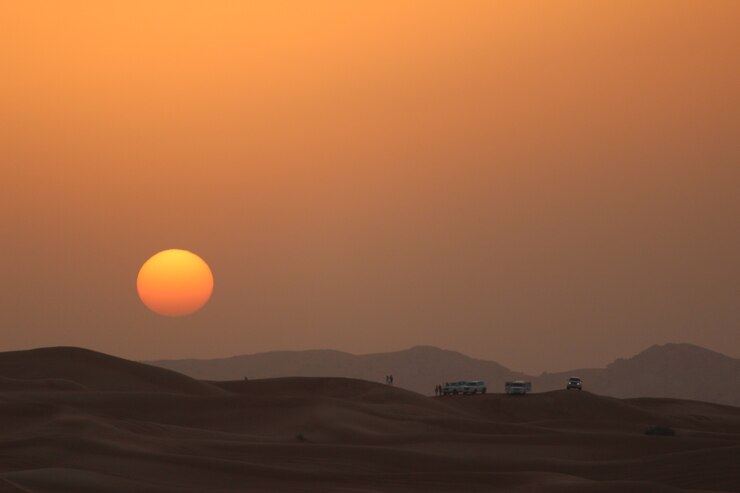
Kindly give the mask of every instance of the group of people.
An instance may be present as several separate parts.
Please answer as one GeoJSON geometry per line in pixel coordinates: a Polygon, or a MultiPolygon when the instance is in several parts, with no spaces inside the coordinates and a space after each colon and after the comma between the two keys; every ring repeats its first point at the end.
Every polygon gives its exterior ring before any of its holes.
{"type": "MultiPolygon", "coordinates": [[[[435,386],[435,396],[439,396],[443,395],[443,385],[439,384],[435,386]]],[[[446,383],[445,385],[447,385],[446,383]]]]}
{"type": "Polygon", "coordinates": [[[390,385],[393,385],[394,379],[392,374],[386,376],[386,383],[390,385]]]}

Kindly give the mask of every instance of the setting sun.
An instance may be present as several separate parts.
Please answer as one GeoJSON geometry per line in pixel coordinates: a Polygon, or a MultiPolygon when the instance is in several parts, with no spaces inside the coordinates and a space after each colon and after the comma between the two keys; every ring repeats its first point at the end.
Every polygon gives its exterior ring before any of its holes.
{"type": "Polygon", "coordinates": [[[213,275],[207,263],[197,255],[187,250],[175,249],[162,251],[149,258],[140,269],[137,280],[137,288],[139,296],[144,304],[153,311],[161,315],[174,317],[189,315],[201,309],[209,300],[213,290],[213,275]]]}

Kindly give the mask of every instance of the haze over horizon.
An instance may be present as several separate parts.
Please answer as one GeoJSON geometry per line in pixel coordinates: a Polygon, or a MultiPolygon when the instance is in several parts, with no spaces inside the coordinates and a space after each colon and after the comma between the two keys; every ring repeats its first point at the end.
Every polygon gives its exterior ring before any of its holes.
{"type": "Polygon", "coordinates": [[[0,82],[0,162],[2,243],[0,297],[1,351],[56,345],[80,346],[136,360],[220,357],[269,351],[329,348],[363,355],[431,344],[530,373],[602,366],[656,344],[685,341],[740,359],[740,56],[740,3],[731,1],[554,3],[436,2],[208,2],[71,2],[59,3],[8,2],[0,6],[0,56],[5,70],[0,82]],[[164,318],[149,312],[136,297],[137,270],[155,252],[169,248],[191,249],[209,263],[216,283],[212,299],[201,311],[187,318],[164,318]]]}

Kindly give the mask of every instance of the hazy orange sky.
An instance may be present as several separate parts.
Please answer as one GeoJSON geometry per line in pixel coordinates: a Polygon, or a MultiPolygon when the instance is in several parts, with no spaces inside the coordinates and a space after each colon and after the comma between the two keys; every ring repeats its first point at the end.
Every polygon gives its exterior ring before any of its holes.
{"type": "Polygon", "coordinates": [[[3,2],[0,6],[0,106],[1,350],[57,345],[82,346],[134,359],[223,356],[280,349],[332,348],[358,353],[396,350],[419,344],[437,345],[532,372],[603,364],[656,343],[688,341],[740,358],[740,1],[495,2],[271,1],[257,2],[126,1],[122,2],[3,2]],[[149,256],[165,248],[191,249],[209,262],[215,277],[214,296],[201,313],[173,320],[152,314],[136,297],[136,273],[149,256]]]}

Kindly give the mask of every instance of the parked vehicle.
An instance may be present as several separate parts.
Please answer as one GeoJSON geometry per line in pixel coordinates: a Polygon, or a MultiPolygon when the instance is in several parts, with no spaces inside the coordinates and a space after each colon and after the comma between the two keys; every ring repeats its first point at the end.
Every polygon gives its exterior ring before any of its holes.
{"type": "Polygon", "coordinates": [[[447,382],[443,385],[442,390],[442,395],[453,395],[462,394],[464,389],[465,381],[459,381],[457,382],[447,382]]]}
{"type": "Polygon", "coordinates": [[[531,391],[531,382],[525,381],[508,381],[505,385],[505,393],[512,395],[524,395],[531,391]]]}
{"type": "Polygon", "coordinates": [[[575,389],[580,390],[578,391],[582,390],[582,380],[578,377],[569,377],[566,387],[566,390],[575,389]]]}
{"type": "Polygon", "coordinates": [[[468,381],[464,382],[463,389],[463,394],[468,395],[473,395],[478,393],[485,394],[487,390],[486,386],[484,381],[468,381]]]}
{"type": "Polygon", "coordinates": [[[442,395],[456,395],[460,394],[465,395],[484,394],[488,391],[484,381],[458,381],[456,382],[447,382],[442,387],[442,395]]]}

